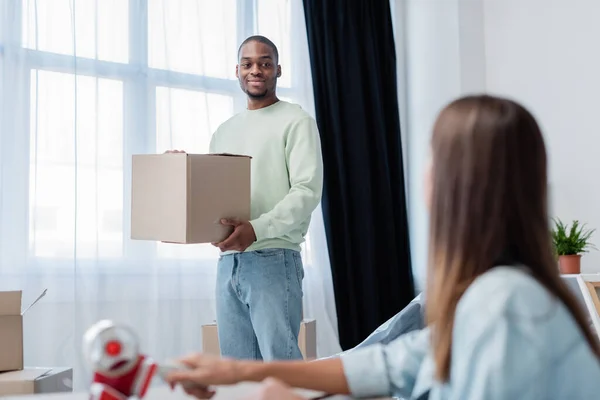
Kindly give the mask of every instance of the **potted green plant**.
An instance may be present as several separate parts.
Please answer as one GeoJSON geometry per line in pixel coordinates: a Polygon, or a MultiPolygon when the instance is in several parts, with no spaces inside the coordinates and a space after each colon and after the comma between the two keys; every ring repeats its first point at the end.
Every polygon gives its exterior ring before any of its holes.
{"type": "Polygon", "coordinates": [[[589,241],[595,230],[596,229],[586,229],[585,224],[581,224],[578,220],[573,221],[570,228],[559,219],[555,219],[552,231],[552,236],[555,252],[558,257],[559,269],[562,274],[579,274],[581,270],[581,258],[582,254],[597,248],[589,241]]]}

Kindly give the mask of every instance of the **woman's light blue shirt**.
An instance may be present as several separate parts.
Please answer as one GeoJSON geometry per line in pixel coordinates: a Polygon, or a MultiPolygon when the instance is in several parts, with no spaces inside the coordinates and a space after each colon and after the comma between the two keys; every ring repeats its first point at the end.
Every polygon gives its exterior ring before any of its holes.
{"type": "Polygon", "coordinates": [[[345,354],[341,357],[348,382],[353,395],[359,397],[387,396],[392,395],[407,399],[423,397],[432,400],[481,400],[512,399],[529,400],[552,399],[600,399],[600,362],[589,346],[567,309],[524,270],[516,267],[496,267],[475,280],[460,300],[456,311],[453,337],[450,380],[444,384],[435,380],[428,328],[406,334],[386,346],[377,344],[345,354]]]}

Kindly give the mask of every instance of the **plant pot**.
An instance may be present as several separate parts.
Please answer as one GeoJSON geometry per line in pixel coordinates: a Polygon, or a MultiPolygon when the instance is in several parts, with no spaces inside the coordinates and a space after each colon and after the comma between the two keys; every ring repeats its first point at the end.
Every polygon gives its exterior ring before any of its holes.
{"type": "Polygon", "coordinates": [[[581,270],[581,255],[560,255],[559,258],[559,269],[562,274],[580,274],[581,270]]]}

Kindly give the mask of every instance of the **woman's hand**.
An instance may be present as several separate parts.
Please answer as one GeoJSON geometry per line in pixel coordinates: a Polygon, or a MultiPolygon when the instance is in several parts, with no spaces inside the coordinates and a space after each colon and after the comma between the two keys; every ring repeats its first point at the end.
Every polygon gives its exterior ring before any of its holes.
{"type": "Polygon", "coordinates": [[[171,372],[165,379],[172,385],[183,384],[186,382],[190,382],[207,387],[213,385],[229,385],[239,383],[242,379],[240,368],[241,362],[233,360],[197,353],[178,360],[178,361],[191,369],[187,370],[179,370],[171,372]]]}
{"type": "Polygon", "coordinates": [[[269,378],[275,378],[291,387],[308,389],[321,392],[336,394],[349,394],[350,390],[344,372],[341,360],[336,358],[321,360],[308,363],[304,361],[289,361],[263,362],[245,360],[241,361],[201,354],[195,354],[176,361],[178,361],[191,369],[174,371],[167,375],[166,380],[172,386],[181,384],[185,391],[186,387],[191,388],[195,384],[203,388],[209,388],[214,385],[232,385],[241,382],[261,382],[269,378]]]}
{"type": "Polygon", "coordinates": [[[290,389],[291,388],[278,380],[273,378],[266,378],[260,385],[257,391],[245,400],[305,400],[304,398],[297,395],[290,389]]]}

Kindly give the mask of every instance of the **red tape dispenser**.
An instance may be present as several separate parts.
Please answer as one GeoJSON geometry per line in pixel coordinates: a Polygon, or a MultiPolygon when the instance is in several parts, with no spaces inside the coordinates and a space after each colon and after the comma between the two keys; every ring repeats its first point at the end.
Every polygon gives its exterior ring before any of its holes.
{"type": "Polygon", "coordinates": [[[90,391],[90,400],[126,400],[132,397],[140,399],[144,397],[158,368],[157,363],[151,358],[140,353],[138,339],[132,331],[126,327],[117,325],[109,320],[102,320],[90,327],[85,334],[83,340],[83,353],[87,362],[92,368],[94,373],[90,391]]]}

